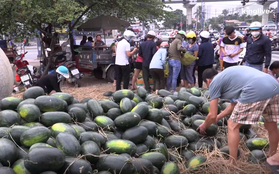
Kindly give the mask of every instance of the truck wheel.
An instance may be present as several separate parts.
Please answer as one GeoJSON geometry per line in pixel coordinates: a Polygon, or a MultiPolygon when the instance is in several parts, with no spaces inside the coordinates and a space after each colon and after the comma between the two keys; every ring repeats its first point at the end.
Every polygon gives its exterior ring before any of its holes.
{"type": "Polygon", "coordinates": [[[112,66],[108,69],[106,77],[109,82],[114,82],[115,68],[115,66],[112,66]]]}
{"type": "Polygon", "coordinates": [[[93,71],[95,78],[99,79],[103,79],[102,75],[103,73],[104,72],[100,69],[94,69],[93,71]]]}

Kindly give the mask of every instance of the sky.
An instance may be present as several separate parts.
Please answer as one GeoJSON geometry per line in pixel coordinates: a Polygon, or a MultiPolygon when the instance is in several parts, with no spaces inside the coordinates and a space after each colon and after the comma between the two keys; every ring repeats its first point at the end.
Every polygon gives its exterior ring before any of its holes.
{"type": "MultiPolygon", "coordinates": [[[[248,3],[243,7],[242,3],[241,5],[241,0],[237,1],[233,1],[217,2],[206,2],[205,4],[205,8],[207,8],[208,18],[209,18],[220,15],[224,9],[229,9],[230,7],[233,11],[233,8],[241,11],[243,8],[243,10],[247,9],[258,10],[262,10],[262,5],[260,5],[254,2],[248,3]]],[[[186,10],[183,6],[182,4],[166,4],[168,5],[174,10],[178,9],[183,10],[184,14],[186,14],[186,10]]],[[[201,3],[199,1],[195,7],[193,7],[193,14],[196,10],[197,6],[201,5],[201,3]]],[[[271,7],[277,8],[277,2],[271,4],[270,8],[271,7]]],[[[259,15],[261,15],[260,13],[259,15]]]]}

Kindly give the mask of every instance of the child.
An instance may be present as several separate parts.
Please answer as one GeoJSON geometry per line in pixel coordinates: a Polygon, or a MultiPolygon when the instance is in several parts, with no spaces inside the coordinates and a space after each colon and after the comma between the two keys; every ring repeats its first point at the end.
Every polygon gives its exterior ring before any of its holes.
{"type": "Polygon", "coordinates": [[[166,62],[167,53],[167,49],[169,45],[167,42],[162,42],[159,49],[158,50],[154,55],[151,61],[149,68],[150,69],[150,73],[153,79],[154,89],[156,91],[155,93],[157,94],[159,89],[163,89],[165,88],[164,79],[164,70],[166,62]]]}
{"type": "Polygon", "coordinates": [[[277,77],[279,74],[279,61],[274,61],[270,66],[268,71],[268,75],[269,74],[275,78],[276,78],[276,79],[279,83],[279,79],[277,77]]]}

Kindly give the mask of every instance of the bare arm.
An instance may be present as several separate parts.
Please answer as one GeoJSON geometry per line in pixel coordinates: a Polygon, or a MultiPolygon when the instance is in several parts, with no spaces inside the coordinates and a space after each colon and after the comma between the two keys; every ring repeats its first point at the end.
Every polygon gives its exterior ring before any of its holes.
{"type": "Polygon", "coordinates": [[[126,51],[126,55],[129,57],[130,57],[134,54],[136,53],[137,49],[138,48],[134,48],[134,50],[132,51],[126,51]]]}
{"type": "Polygon", "coordinates": [[[218,110],[218,98],[215,98],[217,99],[212,99],[214,100],[210,101],[210,109],[209,114],[208,114],[204,123],[206,128],[210,126],[211,124],[216,123],[216,121],[218,110]]]}
{"type": "Polygon", "coordinates": [[[235,107],[237,103],[231,103],[228,107],[217,116],[217,120],[215,121],[218,121],[227,116],[228,115],[229,115],[233,112],[234,108],[235,107]]]}
{"type": "Polygon", "coordinates": [[[194,51],[194,56],[197,57],[198,57],[198,51],[194,51]]]}

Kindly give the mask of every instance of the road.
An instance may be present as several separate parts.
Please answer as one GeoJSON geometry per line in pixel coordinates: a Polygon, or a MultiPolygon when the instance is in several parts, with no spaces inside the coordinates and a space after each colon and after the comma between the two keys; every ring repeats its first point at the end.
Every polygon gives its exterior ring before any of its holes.
{"type": "MultiPolygon", "coordinates": [[[[34,65],[38,65],[39,63],[39,59],[37,59],[38,55],[38,53],[37,46],[26,46],[24,50],[29,52],[26,54],[24,59],[29,61],[30,64],[34,65]]],[[[113,39],[110,38],[105,40],[107,41],[105,42],[107,46],[109,46],[113,43],[113,39]]],[[[24,51],[19,48],[18,53],[23,53],[24,51]]],[[[79,44],[81,40],[76,40],[76,43],[79,44]]],[[[61,44],[64,42],[62,41],[60,44],[61,44]]]]}

